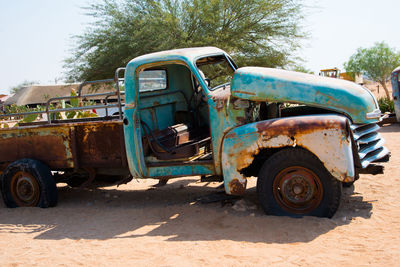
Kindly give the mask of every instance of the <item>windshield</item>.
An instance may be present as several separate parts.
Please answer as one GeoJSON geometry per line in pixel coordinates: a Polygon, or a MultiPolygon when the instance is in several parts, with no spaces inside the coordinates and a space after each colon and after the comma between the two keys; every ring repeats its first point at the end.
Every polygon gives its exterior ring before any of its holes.
{"type": "Polygon", "coordinates": [[[203,77],[206,81],[209,80],[208,87],[209,85],[210,90],[214,90],[223,85],[230,82],[232,78],[234,71],[233,67],[224,55],[220,55],[216,56],[210,56],[201,58],[195,62],[199,70],[203,73],[205,77],[203,77]]]}

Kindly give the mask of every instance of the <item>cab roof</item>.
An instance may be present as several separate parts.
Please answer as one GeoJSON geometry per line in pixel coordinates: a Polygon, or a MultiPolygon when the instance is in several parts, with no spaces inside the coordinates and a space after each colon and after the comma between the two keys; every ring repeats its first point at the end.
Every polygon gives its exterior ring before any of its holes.
{"type": "Polygon", "coordinates": [[[187,48],[170,50],[152,53],[140,56],[133,59],[129,62],[129,65],[133,64],[137,66],[142,64],[154,62],[159,61],[180,60],[188,62],[194,62],[195,59],[199,57],[217,54],[227,54],[222,50],[215,47],[196,47],[192,48],[187,48]]]}

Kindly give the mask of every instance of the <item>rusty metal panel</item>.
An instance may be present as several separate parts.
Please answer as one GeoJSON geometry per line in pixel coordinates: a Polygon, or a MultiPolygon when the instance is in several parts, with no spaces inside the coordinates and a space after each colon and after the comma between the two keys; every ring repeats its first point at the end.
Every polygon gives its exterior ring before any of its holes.
{"type": "Polygon", "coordinates": [[[63,169],[93,167],[123,167],[127,166],[125,151],[122,123],[119,119],[118,121],[92,121],[72,123],[64,123],[47,125],[27,126],[0,130],[0,170],[4,169],[8,164],[16,160],[24,158],[30,158],[39,160],[45,163],[52,169],[63,169]]]}
{"type": "Polygon", "coordinates": [[[42,161],[52,169],[72,168],[74,165],[71,144],[70,134],[71,128],[67,127],[54,126],[52,127],[41,127],[35,126],[33,127],[24,127],[5,129],[0,131],[0,159],[1,169],[3,169],[11,162],[24,158],[30,158],[42,161]]]}
{"type": "Polygon", "coordinates": [[[338,180],[348,182],[353,180],[355,176],[354,164],[352,152],[351,137],[350,128],[346,118],[335,115],[320,115],[316,116],[303,116],[262,121],[241,126],[235,128],[227,134],[223,142],[222,157],[222,164],[226,193],[241,195],[243,193],[247,182],[246,177],[242,174],[242,170],[250,166],[258,153],[264,149],[290,147],[301,147],[308,150],[319,158],[329,172],[338,180]]]}
{"type": "Polygon", "coordinates": [[[76,135],[77,151],[79,165],[81,168],[86,167],[100,167],[104,168],[121,167],[126,166],[125,147],[121,146],[121,142],[124,142],[123,130],[121,121],[116,121],[114,122],[102,122],[79,124],[75,126],[76,135]]]}

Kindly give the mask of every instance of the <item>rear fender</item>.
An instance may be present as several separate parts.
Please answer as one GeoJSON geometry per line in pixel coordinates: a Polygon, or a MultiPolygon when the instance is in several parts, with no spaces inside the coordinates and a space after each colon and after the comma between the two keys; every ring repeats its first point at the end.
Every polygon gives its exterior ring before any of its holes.
{"type": "Polygon", "coordinates": [[[302,116],[261,121],[237,127],[228,132],[225,136],[222,147],[222,167],[226,194],[239,195],[244,194],[247,182],[246,177],[242,174],[243,170],[250,166],[260,151],[270,148],[301,147],[309,151],[318,157],[328,171],[339,181],[350,182],[354,180],[355,174],[352,150],[351,133],[348,120],[345,117],[336,115],[316,115],[311,116],[302,116]]]}

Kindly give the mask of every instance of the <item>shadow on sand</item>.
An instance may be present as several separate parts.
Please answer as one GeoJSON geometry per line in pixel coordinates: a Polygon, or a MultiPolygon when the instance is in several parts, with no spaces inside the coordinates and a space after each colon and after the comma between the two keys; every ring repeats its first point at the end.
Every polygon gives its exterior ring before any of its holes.
{"type": "Polygon", "coordinates": [[[341,225],[348,224],[356,217],[371,218],[372,202],[364,202],[362,196],[354,192],[354,187],[344,189],[341,205],[333,219],[309,217],[297,218],[266,216],[258,205],[255,188],[249,188],[243,201],[248,204],[249,208],[243,211],[236,211],[231,204],[222,205],[222,203],[200,204],[195,200],[200,196],[214,192],[214,188],[206,187],[204,183],[193,185],[194,179],[172,180],[166,187],[135,190],[97,189],[89,189],[81,190],[68,187],[59,187],[59,203],[57,207],[48,209],[28,208],[7,209],[0,203],[0,233],[34,233],[36,239],[55,240],[66,239],[83,239],[102,240],[124,238],[135,238],[145,236],[162,236],[168,241],[189,241],[224,240],[271,243],[283,243],[308,242],[329,231],[341,225]]]}
{"type": "Polygon", "coordinates": [[[396,132],[400,132],[400,123],[393,123],[389,124],[386,124],[382,125],[380,129],[379,128],[379,132],[386,133],[396,132]]]}

